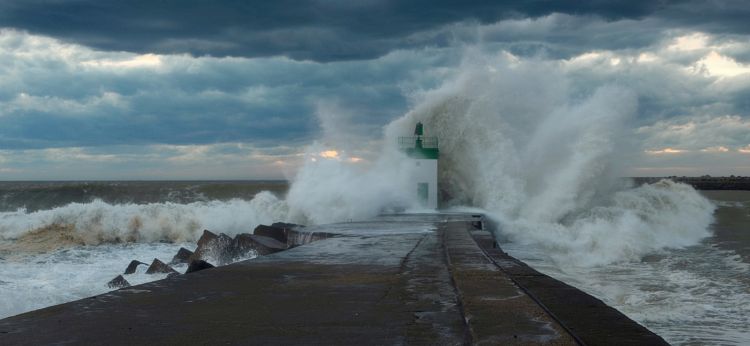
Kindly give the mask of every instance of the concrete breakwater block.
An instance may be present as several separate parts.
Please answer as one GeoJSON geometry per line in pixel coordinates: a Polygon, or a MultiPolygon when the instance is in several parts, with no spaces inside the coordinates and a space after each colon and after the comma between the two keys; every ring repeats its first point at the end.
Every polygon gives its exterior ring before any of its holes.
{"type": "Polygon", "coordinates": [[[146,265],[148,264],[135,260],[134,260],[130,262],[130,263],[127,267],[124,273],[125,274],[132,274],[136,271],[138,266],[141,265],[146,265]]]}
{"type": "Polygon", "coordinates": [[[203,233],[197,242],[197,247],[200,248],[205,246],[210,242],[214,241],[220,237],[216,234],[208,230],[204,230],[203,233]]]}
{"type": "Polygon", "coordinates": [[[272,237],[243,233],[232,238],[222,233],[218,235],[206,230],[198,242],[198,246],[194,253],[189,256],[189,261],[200,260],[209,261],[213,261],[219,265],[228,264],[247,256],[252,252],[258,255],[266,255],[285,250],[288,248],[287,244],[272,237]]]}
{"type": "Polygon", "coordinates": [[[313,242],[330,238],[335,236],[336,234],[324,232],[309,232],[293,230],[288,230],[287,234],[288,236],[287,244],[291,247],[294,247],[307,244],[313,242]]]}
{"type": "Polygon", "coordinates": [[[274,226],[260,225],[254,229],[253,234],[255,235],[269,237],[274,239],[282,243],[286,244],[288,239],[287,232],[287,228],[274,226]]]}
{"type": "MultiPolygon", "coordinates": [[[[334,234],[323,232],[307,232],[298,230],[306,226],[288,223],[278,222],[271,225],[260,225],[255,228],[253,234],[243,233],[237,235],[233,238],[223,233],[215,233],[205,229],[196,244],[197,248],[193,251],[181,247],[168,264],[155,258],[148,268],[146,274],[166,273],[170,276],[180,274],[171,265],[188,263],[187,273],[215,267],[214,263],[220,266],[235,262],[252,254],[259,256],[268,255],[289,249],[289,248],[332,237],[334,234]]],[[[113,289],[131,285],[120,275],[108,283],[113,289]]],[[[148,264],[137,260],[132,260],[123,274],[134,274],[139,266],[148,264]]]]}
{"type": "Polygon", "coordinates": [[[186,274],[206,269],[214,268],[215,266],[205,261],[201,260],[194,260],[192,261],[191,261],[185,273],[186,274]]]}
{"type": "Polygon", "coordinates": [[[204,230],[204,232],[197,242],[197,247],[193,254],[189,257],[190,261],[195,260],[210,260],[215,261],[220,265],[231,263],[236,255],[232,248],[233,239],[227,235],[222,233],[218,234],[218,235],[208,230],[204,230]]]}
{"type": "Polygon", "coordinates": [[[234,251],[239,255],[253,251],[254,251],[259,255],[266,255],[285,250],[289,248],[285,242],[281,242],[274,238],[260,235],[240,234],[234,238],[232,246],[234,251]]]}
{"type": "Polygon", "coordinates": [[[253,232],[254,235],[269,237],[286,244],[288,248],[304,245],[312,242],[329,238],[336,235],[333,233],[304,231],[305,226],[288,223],[277,222],[269,226],[267,225],[260,225],[255,228],[253,232]]]}
{"type": "Polygon", "coordinates": [[[168,265],[161,261],[155,258],[152,263],[149,267],[146,272],[146,274],[165,273],[171,274],[169,273],[179,274],[178,272],[168,265]]]}
{"type": "Polygon", "coordinates": [[[107,283],[107,287],[115,289],[118,288],[122,288],[131,286],[129,282],[121,275],[119,275],[107,283]]]}
{"type": "Polygon", "coordinates": [[[191,251],[183,247],[181,247],[171,261],[170,264],[174,265],[176,264],[189,263],[190,259],[190,258],[193,254],[193,251],[191,251]]]}

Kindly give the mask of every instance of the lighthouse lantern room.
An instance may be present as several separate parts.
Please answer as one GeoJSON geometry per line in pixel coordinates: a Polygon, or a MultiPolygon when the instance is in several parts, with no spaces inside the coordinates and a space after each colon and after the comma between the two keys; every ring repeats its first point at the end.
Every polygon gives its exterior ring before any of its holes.
{"type": "Polygon", "coordinates": [[[416,195],[421,205],[426,208],[437,209],[438,194],[437,183],[437,174],[439,153],[437,137],[428,137],[424,135],[424,125],[420,122],[415,125],[414,136],[402,137],[399,138],[399,147],[403,151],[414,161],[415,167],[413,178],[413,182],[416,195]]]}

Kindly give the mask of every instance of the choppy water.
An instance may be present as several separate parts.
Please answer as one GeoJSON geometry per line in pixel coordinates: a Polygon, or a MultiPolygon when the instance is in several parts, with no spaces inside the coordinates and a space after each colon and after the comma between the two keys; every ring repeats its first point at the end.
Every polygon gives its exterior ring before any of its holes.
{"type": "MultiPolygon", "coordinates": [[[[0,217],[0,318],[109,291],[106,283],[120,273],[133,258],[148,263],[154,258],[167,262],[181,246],[191,248],[203,228],[232,234],[251,231],[257,224],[285,220],[289,212],[280,196],[288,188],[285,182],[99,182],[95,183],[0,183],[0,200],[4,202],[0,217]],[[269,188],[277,194],[259,191],[269,188]]],[[[538,236],[551,239],[511,242],[503,245],[504,249],[542,271],[595,295],[675,344],[750,344],[750,191],[702,191],[717,207],[708,237],[696,242],[694,234],[686,233],[691,241],[681,242],[680,218],[687,214],[673,212],[692,204],[686,199],[674,198],[681,193],[694,198],[684,186],[661,184],[651,190],[630,192],[621,196],[629,210],[648,209],[652,200],[658,202],[656,214],[646,212],[640,216],[657,223],[669,219],[660,232],[669,237],[668,247],[649,251],[642,243],[649,240],[631,238],[650,234],[617,227],[610,217],[605,223],[588,221],[577,225],[605,227],[584,248],[570,241],[565,233],[574,228],[553,228],[551,223],[541,224],[538,236]],[[597,246],[632,254],[604,262],[597,246]],[[631,232],[616,235],[607,232],[631,232]],[[680,200],[681,206],[671,205],[680,200]]],[[[142,266],[139,272],[125,277],[133,284],[161,279],[164,275],[146,275],[142,266]]]]}
{"type": "Polygon", "coordinates": [[[140,204],[169,202],[183,204],[212,201],[227,201],[233,199],[251,200],[259,191],[268,191],[279,194],[285,193],[288,187],[287,181],[70,181],[48,182],[0,182],[0,212],[15,211],[20,208],[30,212],[60,207],[73,203],[88,203],[99,200],[109,204],[140,204]]]}
{"type": "Polygon", "coordinates": [[[503,248],[514,256],[521,259],[543,272],[575,286],[603,300],[674,344],[689,345],[750,345],[750,191],[701,191],[716,204],[715,221],[711,226],[712,235],[695,245],[679,248],[662,250],[646,256],[641,261],[627,261],[591,267],[562,266],[538,248],[512,243],[503,244],[503,248]]]}
{"type": "MultiPolygon", "coordinates": [[[[250,232],[257,224],[277,221],[272,207],[278,199],[267,189],[282,195],[287,188],[287,183],[279,181],[249,181],[223,182],[0,182],[0,318],[44,307],[87,297],[108,291],[107,282],[123,272],[133,258],[149,264],[156,257],[167,264],[181,246],[192,249],[203,228],[231,234],[250,232]]],[[[145,266],[140,266],[137,273],[124,276],[132,285],[165,278],[163,274],[145,275],[145,266]]],[[[182,272],[187,268],[183,266],[174,268],[182,272]]]]}
{"type": "MultiPolygon", "coordinates": [[[[28,311],[100,294],[109,291],[106,283],[123,272],[131,260],[136,259],[149,263],[156,257],[168,264],[181,245],[188,247],[195,245],[189,244],[150,243],[146,244],[117,244],[66,248],[44,253],[17,253],[0,260],[0,318],[10,316],[28,311]]],[[[145,275],[146,266],[139,266],[139,271],[135,274],[123,276],[133,285],[166,278],[166,274],[145,275]]],[[[185,266],[174,268],[184,271],[185,266]]]]}

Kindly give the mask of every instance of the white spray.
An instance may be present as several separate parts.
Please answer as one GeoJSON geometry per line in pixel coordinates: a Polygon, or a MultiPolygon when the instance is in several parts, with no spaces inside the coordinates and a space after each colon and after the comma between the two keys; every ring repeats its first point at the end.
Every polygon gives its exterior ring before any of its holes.
{"type": "Polygon", "coordinates": [[[632,154],[626,137],[630,132],[628,125],[637,108],[636,96],[627,89],[606,85],[575,96],[559,63],[532,60],[520,62],[507,54],[489,57],[475,52],[469,54],[454,77],[438,88],[417,95],[414,109],[386,127],[386,140],[390,141],[409,125],[420,120],[439,137],[441,142],[440,174],[439,181],[448,205],[469,205],[483,208],[501,224],[499,231],[511,240],[545,248],[553,260],[576,265],[594,265],[635,259],[660,248],[692,245],[708,235],[708,227],[712,220],[713,205],[687,185],[666,182],[632,189],[620,178],[625,159],[632,154]]]}

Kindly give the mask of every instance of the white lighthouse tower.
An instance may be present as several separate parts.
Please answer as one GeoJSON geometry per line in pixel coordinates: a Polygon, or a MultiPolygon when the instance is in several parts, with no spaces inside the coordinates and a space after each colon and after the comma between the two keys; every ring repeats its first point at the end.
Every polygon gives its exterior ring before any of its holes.
{"type": "Polygon", "coordinates": [[[399,147],[414,161],[415,167],[413,178],[413,187],[416,195],[421,205],[426,208],[437,209],[438,199],[438,193],[437,178],[439,153],[437,137],[425,137],[423,125],[420,121],[415,127],[414,136],[399,138],[399,147]]]}

